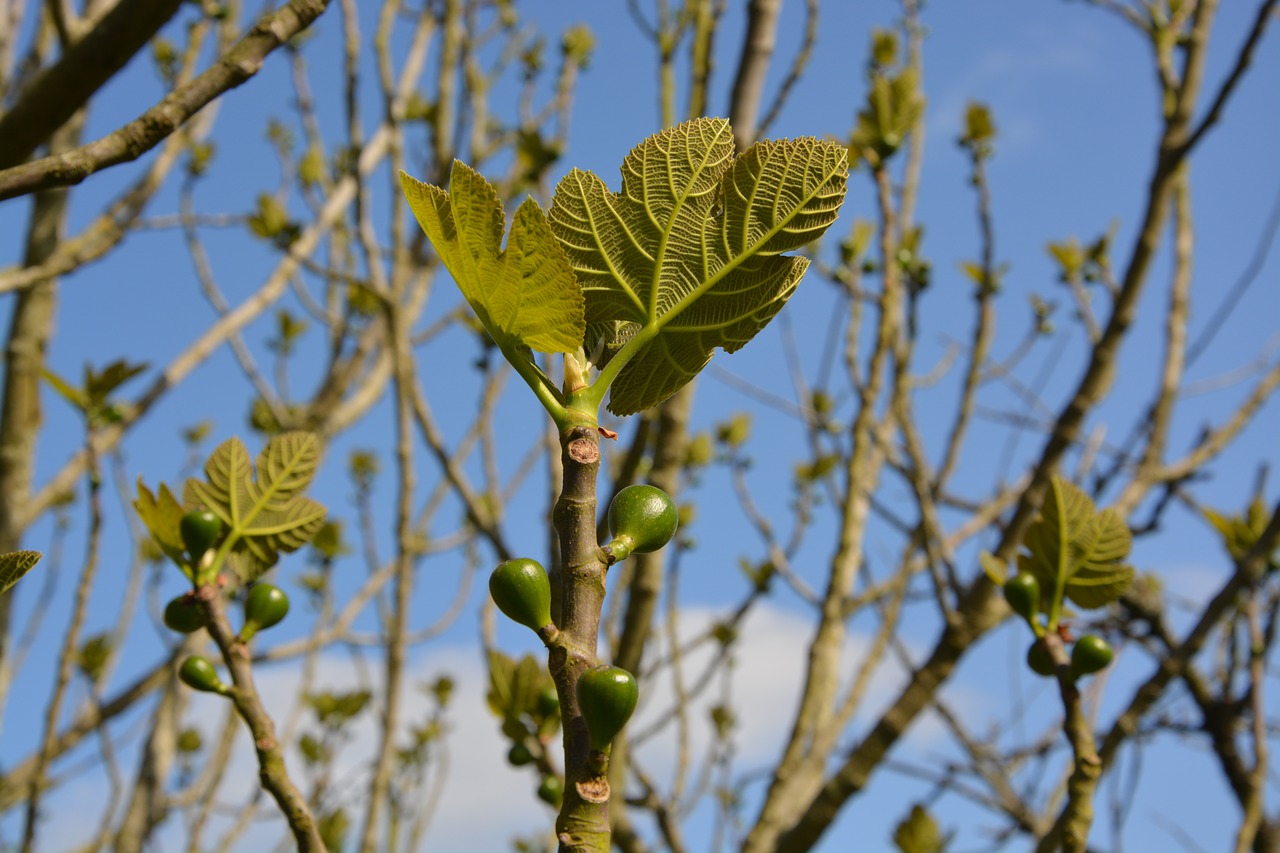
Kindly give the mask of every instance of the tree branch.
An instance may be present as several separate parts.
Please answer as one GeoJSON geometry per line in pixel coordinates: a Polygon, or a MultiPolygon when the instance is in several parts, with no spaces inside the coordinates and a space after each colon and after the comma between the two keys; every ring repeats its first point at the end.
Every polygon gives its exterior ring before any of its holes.
{"type": "MultiPolygon", "coordinates": [[[[95,26],[25,87],[13,107],[0,118],[0,170],[0,177],[25,160],[78,110],[140,50],[173,16],[181,5],[181,0],[122,0],[95,26]]],[[[26,191],[57,185],[47,184],[26,191]]],[[[38,162],[58,159],[51,157],[38,162]]]]}
{"type": "MultiPolygon", "coordinates": [[[[175,131],[202,108],[227,91],[245,82],[260,70],[265,57],[310,25],[328,6],[329,0],[294,0],[290,4],[263,18],[213,66],[186,85],[174,90],[159,103],[133,121],[106,136],[73,150],[0,171],[0,201],[53,187],[74,185],[100,170],[137,159],[175,131]]],[[[15,115],[11,112],[0,121],[0,147],[7,144],[5,123],[15,115]]],[[[62,94],[49,100],[61,101],[62,94]]],[[[0,165],[7,161],[0,155],[0,165]]]]}

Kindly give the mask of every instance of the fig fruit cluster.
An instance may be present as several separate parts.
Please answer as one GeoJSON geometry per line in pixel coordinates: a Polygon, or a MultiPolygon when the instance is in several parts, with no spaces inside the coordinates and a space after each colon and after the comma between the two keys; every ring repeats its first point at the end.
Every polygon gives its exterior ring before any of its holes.
{"type": "MultiPolygon", "coordinates": [[[[278,587],[267,583],[254,583],[249,588],[244,603],[244,620],[239,639],[246,643],[259,631],[275,626],[287,615],[290,604],[287,594],[278,587]]],[[[213,512],[206,509],[189,511],[180,519],[179,530],[188,559],[193,567],[199,567],[222,539],[224,532],[223,521],[213,512]]],[[[164,609],[163,620],[166,627],[178,633],[189,634],[207,627],[207,610],[193,592],[187,592],[169,601],[164,609]]]]}
{"type": "MultiPolygon", "coordinates": [[[[1044,630],[1038,626],[1037,617],[1043,604],[1040,583],[1035,575],[1027,571],[1022,571],[1008,577],[1003,585],[1003,595],[1012,610],[1030,624],[1039,635],[1044,630]]],[[[1075,641],[1072,648],[1068,676],[1072,680],[1098,672],[1110,664],[1114,656],[1111,646],[1105,639],[1092,634],[1086,634],[1075,641]]],[[[1029,648],[1026,657],[1027,666],[1036,674],[1047,677],[1055,674],[1056,668],[1051,655],[1038,635],[1029,648]]]]}
{"type": "MultiPolygon", "coordinates": [[[[586,726],[592,758],[589,767],[590,778],[576,782],[578,796],[593,802],[607,802],[609,785],[605,779],[611,745],[631,717],[638,702],[638,687],[634,675],[617,666],[601,665],[585,670],[576,681],[576,703],[586,726]]],[[[665,546],[676,534],[680,515],[672,498],[662,490],[651,485],[633,485],[620,489],[606,512],[611,540],[598,553],[606,567],[635,553],[651,553],[665,546]]],[[[490,597],[507,618],[534,631],[549,647],[558,641],[559,631],[551,616],[551,586],[548,572],[533,558],[517,558],[504,561],[495,568],[489,579],[490,597]]],[[[549,771],[525,738],[514,738],[506,759],[513,766],[538,765],[541,774],[538,796],[553,807],[560,807],[564,794],[562,779],[549,771]]]]}
{"type": "MultiPolygon", "coordinates": [[[[1069,680],[1075,681],[1084,676],[1093,674],[1105,668],[1112,662],[1114,655],[1111,645],[1103,638],[1093,634],[1086,634],[1077,639],[1072,646],[1068,671],[1069,680]]],[[[1042,640],[1036,639],[1028,649],[1026,660],[1028,667],[1038,675],[1049,677],[1055,674],[1056,668],[1048,650],[1042,640]]]]}

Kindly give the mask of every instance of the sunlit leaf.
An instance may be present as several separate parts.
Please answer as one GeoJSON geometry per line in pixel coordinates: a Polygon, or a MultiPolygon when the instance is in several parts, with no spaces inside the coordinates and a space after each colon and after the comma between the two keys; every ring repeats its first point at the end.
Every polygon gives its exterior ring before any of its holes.
{"type": "Polygon", "coordinates": [[[1066,598],[1081,608],[1091,609],[1101,607],[1120,598],[1133,581],[1134,569],[1123,563],[1131,548],[1132,535],[1119,513],[1111,509],[1098,512],[1086,493],[1060,477],[1053,477],[1037,520],[1029,528],[1022,544],[1031,553],[1018,556],[1019,568],[1034,574],[1040,582],[1044,608],[1048,610],[1055,590],[1061,580],[1066,598]]]}
{"type": "MultiPolygon", "coordinates": [[[[1228,553],[1232,559],[1238,561],[1242,559],[1251,551],[1263,534],[1269,520],[1269,516],[1265,502],[1260,498],[1254,498],[1244,512],[1230,515],[1204,507],[1200,508],[1202,515],[1219,534],[1228,553]]],[[[1280,552],[1270,560],[1272,565],[1280,565],[1280,552]]]]}
{"type": "Polygon", "coordinates": [[[611,384],[609,410],[624,415],[656,405],[690,380],[707,362],[716,347],[732,352],[744,345],[780,310],[809,264],[806,258],[782,255],[815,241],[835,219],[844,196],[847,167],[842,147],[812,138],[758,143],[735,158],[732,131],[726,120],[702,118],[689,121],[646,139],[623,160],[621,192],[614,193],[594,174],[574,169],[559,184],[549,216],[556,236],[563,245],[586,297],[587,352],[628,344],[637,350],[611,384]]]}
{"type": "Polygon", "coordinates": [[[206,481],[189,479],[184,490],[184,501],[190,507],[206,507],[219,516],[227,527],[227,534],[250,559],[233,565],[243,581],[248,582],[275,563],[280,553],[293,551],[307,543],[322,525],[326,514],[323,505],[301,495],[312,479],[320,457],[319,441],[312,433],[290,432],[274,437],[258,457],[256,479],[245,446],[234,437],[221,445],[211,454],[205,466],[206,481]]]}
{"type": "Polygon", "coordinates": [[[463,294],[491,336],[505,350],[513,346],[525,346],[541,352],[573,352],[583,344],[583,298],[574,276],[537,203],[528,198],[516,212],[505,252],[501,248],[504,220],[503,207],[495,189],[480,175],[460,161],[454,161],[448,192],[400,173],[401,186],[412,211],[463,294]]]}
{"type": "Polygon", "coordinates": [[[190,568],[186,565],[183,543],[180,531],[180,521],[185,511],[165,484],[159,486],[158,494],[153,494],[144,484],[140,476],[137,485],[137,498],[133,503],[140,519],[150,532],[154,541],[168,558],[190,576],[190,568]]]}

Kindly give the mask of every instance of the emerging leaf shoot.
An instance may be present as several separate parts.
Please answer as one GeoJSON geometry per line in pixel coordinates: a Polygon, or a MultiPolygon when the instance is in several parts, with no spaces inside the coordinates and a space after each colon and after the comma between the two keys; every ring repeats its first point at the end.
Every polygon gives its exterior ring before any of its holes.
{"type": "Polygon", "coordinates": [[[725,119],[700,118],[672,127],[645,140],[624,159],[621,191],[615,194],[593,173],[574,169],[558,185],[550,214],[552,229],[564,247],[585,295],[587,334],[583,349],[611,356],[593,394],[596,404],[610,385],[609,410],[622,416],[659,404],[695,376],[718,347],[732,353],[743,346],[782,308],[809,264],[806,258],[784,255],[816,240],[836,218],[845,194],[847,155],[841,145],[812,138],[759,142],[735,158],[732,129],[725,119]]]}
{"type": "Polygon", "coordinates": [[[280,553],[293,551],[307,543],[323,523],[326,512],[322,505],[302,495],[315,473],[320,455],[320,443],[312,433],[292,432],[274,437],[258,456],[255,475],[245,446],[237,439],[230,439],[216,449],[205,464],[206,480],[188,480],[184,489],[184,502],[189,506],[204,506],[221,518],[236,549],[243,551],[242,559],[235,563],[243,581],[249,582],[275,563],[280,553]]]}
{"type": "Polygon", "coordinates": [[[1131,547],[1131,533],[1119,514],[1111,509],[1098,511],[1085,493],[1064,479],[1054,476],[1038,517],[1027,531],[1023,546],[1031,553],[1018,556],[1019,571],[1032,573],[1039,581],[1046,613],[1057,614],[1063,595],[1077,606],[1088,609],[1099,608],[1120,598],[1133,580],[1134,569],[1123,562],[1131,547]]]}

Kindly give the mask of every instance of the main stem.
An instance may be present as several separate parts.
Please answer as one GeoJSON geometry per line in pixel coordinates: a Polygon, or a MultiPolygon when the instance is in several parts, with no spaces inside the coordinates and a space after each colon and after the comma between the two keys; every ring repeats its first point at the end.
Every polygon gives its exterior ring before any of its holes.
{"type": "Polygon", "coordinates": [[[607,803],[589,803],[578,794],[577,783],[590,777],[588,733],[576,700],[576,683],[583,672],[597,664],[596,648],[605,591],[606,566],[597,559],[596,508],[596,488],[600,457],[599,432],[592,426],[584,425],[569,428],[560,434],[564,475],[561,493],[554,508],[553,521],[559,538],[561,558],[551,572],[553,611],[562,639],[551,647],[549,669],[557,688],[561,706],[565,763],[565,792],[556,827],[560,853],[608,853],[611,845],[607,803]]]}

